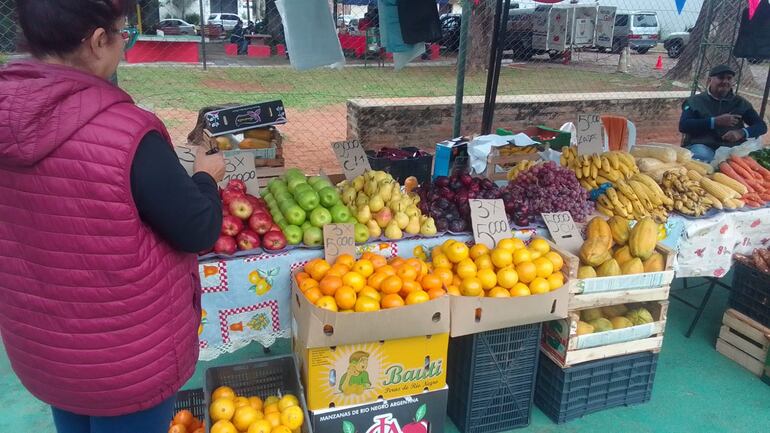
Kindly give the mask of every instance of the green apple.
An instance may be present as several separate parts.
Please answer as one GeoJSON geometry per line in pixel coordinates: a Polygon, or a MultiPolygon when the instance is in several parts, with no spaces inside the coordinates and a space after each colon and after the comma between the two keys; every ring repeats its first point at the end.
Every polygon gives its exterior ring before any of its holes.
{"type": "MultiPolygon", "coordinates": [[[[366,225],[356,222],[354,228],[354,238],[356,243],[365,243],[369,238],[369,230],[366,225]]],[[[288,239],[288,234],[287,237],[288,239]]]]}
{"type": "Polygon", "coordinates": [[[311,191],[306,191],[295,194],[295,198],[298,204],[306,211],[311,211],[319,206],[319,198],[318,194],[314,191],[310,190],[311,191]]]}
{"type": "Polygon", "coordinates": [[[278,206],[281,211],[284,215],[285,216],[286,211],[290,208],[299,205],[292,199],[286,199],[288,200],[281,201],[278,206]]]}
{"type": "Polygon", "coordinates": [[[323,233],[321,229],[317,227],[311,227],[304,231],[303,236],[303,240],[306,245],[311,246],[319,246],[323,244],[323,233]]]}
{"type": "Polygon", "coordinates": [[[320,176],[315,176],[309,177],[308,176],[307,181],[311,186],[313,185],[317,182],[321,181],[325,181],[327,180],[326,177],[322,176],[318,175],[320,176]]]}
{"type": "Polygon", "coordinates": [[[289,168],[285,170],[284,175],[285,177],[300,176],[305,177],[305,175],[300,169],[296,168],[289,168]]]}
{"type": "Polygon", "coordinates": [[[273,179],[268,182],[268,190],[274,194],[279,191],[288,189],[287,188],[287,184],[283,181],[279,179],[275,178],[277,179],[273,179]]]}
{"type": "Polygon", "coordinates": [[[303,231],[303,232],[308,230],[310,228],[314,226],[310,223],[311,222],[306,220],[301,226],[301,228],[303,231]]]}
{"type": "Polygon", "coordinates": [[[274,222],[279,225],[280,225],[281,222],[286,222],[284,216],[281,211],[275,215],[272,215],[272,212],[271,215],[272,217],[274,222]]]}
{"type": "Polygon", "coordinates": [[[332,222],[332,217],[330,212],[326,209],[322,207],[316,207],[310,214],[309,219],[312,225],[318,228],[323,227],[323,226],[332,222]]]}
{"type": "Polygon", "coordinates": [[[289,245],[296,245],[300,244],[303,240],[303,230],[299,226],[293,225],[288,225],[285,227],[281,227],[284,234],[289,245]]]}
{"type": "Polygon", "coordinates": [[[304,177],[302,178],[296,177],[298,178],[292,178],[287,180],[288,190],[289,192],[294,193],[294,192],[298,185],[306,185],[307,183],[304,177]]]}
{"type": "Polygon", "coordinates": [[[271,194],[268,188],[262,188],[259,194],[263,199],[266,199],[267,196],[271,194]]]}
{"type": "Polygon", "coordinates": [[[352,211],[350,217],[346,222],[351,224],[355,224],[359,222],[358,221],[356,217],[352,215],[352,211]]]}
{"type": "Polygon", "coordinates": [[[275,194],[275,199],[279,204],[290,200],[293,201],[293,196],[287,191],[281,191],[275,194]]]}
{"type": "Polygon", "coordinates": [[[335,188],[331,187],[325,187],[317,192],[320,199],[320,204],[326,208],[330,208],[339,203],[340,199],[339,194],[335,188]]]}
{"type": "Polygon", "coordinates": [[[275,198],[272,194],[273,193],[268,193],[268,194],[264,199],[267,205],[276,205],[278,204],[276,199],[275,198]]]}
{"type": "Polygon", "coordinates": [[[349,221],[351,214],[348,208],[344,204],[339,203],[331,208],[329,211],[331,215],[332,219],[334,223],[345,223],[349,221]]]}
{"type": "Polygon", "coordinates": [[[280,220],[282,221],[274,221],[276,225],[278,225],[285,234],[285,232],[286,227],[289,227],[289,224],[284,220],[280,220]]]}
{"type": "Polygon", "coordinates": [[[287,222],[292,225],[301,225],[305,222],[307,214],[300,206],[294,205],[283,211],[284,216],[287,222]]]}
{"type": "Polygon", "coordinates": [[[323,179],[319,181],[316,181],[316,183],[311,185],[316,191],[320,191],[322,189],[327,187],[331,187],[334,188],[332,184],[327,180],[323,179]]]}
{"type": "Polygon", "coordinates": [[[295,195],[301,193],[309,191],[316,191],[308,184],[306,183],[302,183],[297,185],[292,193],[293,194],[295,195]]]}

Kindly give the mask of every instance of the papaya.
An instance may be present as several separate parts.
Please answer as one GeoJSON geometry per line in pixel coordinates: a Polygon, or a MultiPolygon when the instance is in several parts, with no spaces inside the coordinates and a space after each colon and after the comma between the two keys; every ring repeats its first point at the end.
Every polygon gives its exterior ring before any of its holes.
{"type": "Polygon", "coordinates": [[[587,238],[595,238],[602,237],[606,238],[607,245],[607,249],[612,248],[613,244],[612,233],[608,224],[602,217],[597,216],[590,220],[586,227],[586,234],[587,238]]]}
{"type": "Polygon", "coordinates": [[[633,257],[630,252],[630,248],[626,245],[616,250],[613,256],[617,262],[621,265],[633,259],[633,257]]]}
{"type": "Polygon", "coordinates": [[[590,266],[582,266],[578,269],[578,273],[577,276],[579,279],[583,279],[594,278],[597,276],[594,268],[590,266]]]}
{"type": "Polygon", "coordinates": [[[580,258],[583,262],[585,264],[592,266],[598,266],[611,258],[610,250],[608,246],[608,238],[601,236],[599,237],[590,237],[582,244],[579,254],[580,258]]]}
{"type": "Polygon", "coordinates": [[[649,217],[645,217],[637,223],[631,231],[628,242],[629,247],[632,256],[639,258],[644,261],[648,259],[653,254],[657,242],[658,230],[658,226],[653,219],[649,217]]]}
{"type": "Polygon", "coordinates": [[[635,325],[627,318],[622,316],[617,316],[615,317],[614,317],[610,320],[612,325],[613,329],[621,329],[631,327],[635,325]]]}
{"type": "Polygon", "coordinates": [[[614,242],[618,245],[626,245],[629,237],[629,232],[630,232],[628,219],[620,216],[612,216],[607,222],[610,228],[611,234],[614,242]]]}
{"type": "Polygon", "coordinates": [[[612,318],[625,315],[628,311],[628,309],[623,303],[618,305],[607,306],[601,308],[604,317],[612,318]]]}
{"type": "Polygon", "coordinates": [[[613,326],[611,321],[603,317],[602,317],[589,322],[589,324],[594,328],[594,332],[603,332],[612,330],[613,326]]]}
{"type": "Polygon", "coordinates": [[[623,275],[630,275],[643,273],[645,272],[643,262],[638,258],[634,258],[622,264],[621,265],[621,271],[623,275]]]}
{"type": "Polygon", "coordinates": [[[588,334],[590,334],[594,332],[594,327],[589,324],[585,322],[581,321],[579,321],[577,327],[577,332],[576,332],[578,336],[588,334]]]}
{"type": "Polygon", "coordinates": [[[662,272],[665,268],[665,261],[663,257],[660,253],[654,252],[648,259],[643,262],[644,268],[644,272],[662,272]]]}
{"type": "Polygon", "coordinates": [[[244,138],[249,138],[261,140],[269,142],[273,136],[273,131],[269,128],[259,128],[255,129],[244,131],[244,138]]]}
{"type": "Polygon", "coordinates": [[[638,308],[628,312],[625,317],[629,320],[635,325],[641,325],[654,322],[654,320],[651,314],[647,309],[643,308],[638,308]]]}
{"type": "Polygon", "coordinates": [[[619,265],[615,259],[609,259],[600,265],[597,271],[597,275],[601,277],[612,276],[616,276],[621,275],[621,269],[619,265]]]}
{"type": "Polygon", "coordinates": [[[594,320],[602,317],[602,312],[600,308],[590,308],[581,311],[580,314],[582,320],[586,322],[590,322],[594,320]]]}

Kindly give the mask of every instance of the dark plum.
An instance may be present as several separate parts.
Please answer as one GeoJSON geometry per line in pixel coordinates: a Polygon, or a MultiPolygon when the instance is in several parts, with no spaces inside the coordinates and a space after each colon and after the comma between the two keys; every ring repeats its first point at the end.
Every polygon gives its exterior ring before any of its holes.
{"type": "Polygon", "coordinates": [[[449,186],[451,190],[456,191],[461,190],[463,187],[464,189],[464,184],[458,179],[451,181],[449,186]]]}
{"type": "Polygon", "coordinates": [[[495,184],[489,179],[483,179],[482,184],[482,188],[486,190],[490,190],[497,189],[495,184]]]}
{"type": "Polygon", "coordinates": [[[469,186],[474,183],[474,179],[471,175],[467,173],[463,173],[460,177],[460,180],[464,186],[469,186]]]}
{"type": "Polygon", "coordinates": [[[449,230],[453,232],[462,232],[466,230],[467,225],[465,221],[461,219],[457,219],[459,220],[454,220],[449,222],[449,230]]]}
{"type": "Polygon", "coordinates": [[[450,183],[450,179],[446,176],[438,176],[433,182],[434,185],[438,187],[448,187],[450,183]]]}
{"type": "Polygon", "coordinates": [[[440,209],[445,210],[449,208],[450,207],[450,203],[446,198],[440,197],[432,204],[439,207],[440,209]]]}
{"type": "Polygon", "coordinates": [[[448,230],[449,224],[447,219],[442,217],[435,218],[435,221],[436,228],[438,232],[445,232],[448,230]]]}

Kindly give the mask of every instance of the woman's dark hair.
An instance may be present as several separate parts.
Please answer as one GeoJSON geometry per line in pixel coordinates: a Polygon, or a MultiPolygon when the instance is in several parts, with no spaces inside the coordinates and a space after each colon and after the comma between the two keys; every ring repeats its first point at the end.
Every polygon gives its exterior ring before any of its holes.
{"type": "MultiPolygon", "coordinates": [[[[39,57],[49,55],[64,55],[72,53],[79,47],[83,39],[89,37],[93,31],[99,28],[103,28],[108,31],[113,30],[115,21],[130,14],[135,6],[137,0],[15,0],[17,17],[23,31],[26,48],[35,56],[39,57]]],[[[110,32],[111,37],[115,36],[110,32]]]]}

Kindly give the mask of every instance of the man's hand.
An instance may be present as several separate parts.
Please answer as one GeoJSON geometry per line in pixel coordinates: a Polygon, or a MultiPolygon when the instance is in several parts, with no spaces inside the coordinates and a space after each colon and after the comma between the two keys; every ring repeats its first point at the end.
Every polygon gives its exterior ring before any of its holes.
{"type": "Polygon", "coordinates": [[[724,114],[714,118],[714,122],[716,127],[721,128],[730,128],[738,125],[741,120],[742,119],[740,115],[730,114],[724,114]]]}
{"type": "Polygon", "coordinates": [[[210,155],[206,155],[207,149],[203,146],[198,146],[193,167],[193,173],[202,172],[207,172],[216,182],[220,182],[224,178],[225,172],[225,168],[224,159],[221,152],[210,155]]]}
{"type": "Polygon", "coordinates": [[[744,132],[741,130],[731,130],[726,133],[722,136],[722,140],[729,143],[735,143],[740,141],[744,139],[745,137],[744,132]]]}

